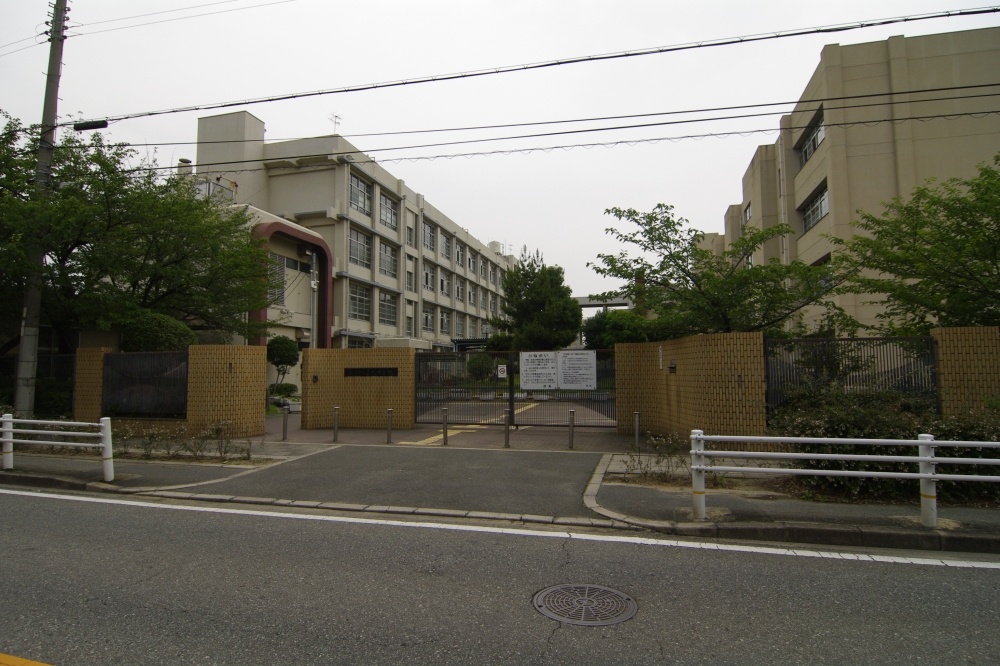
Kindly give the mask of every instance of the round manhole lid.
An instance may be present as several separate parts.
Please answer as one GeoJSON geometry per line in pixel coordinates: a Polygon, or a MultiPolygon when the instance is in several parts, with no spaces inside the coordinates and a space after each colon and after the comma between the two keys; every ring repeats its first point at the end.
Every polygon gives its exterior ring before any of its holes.
{"type": "Polygon", "coordinates": [[[637,604],[631,597],[619,591],[598,585],[576,584],[551,586],[538,592],[533,596],[533,603],[536,609],[545,616],[563,623],[588,626],[603,626],[623,622],[634,616],[637,611],[637,604]]]}

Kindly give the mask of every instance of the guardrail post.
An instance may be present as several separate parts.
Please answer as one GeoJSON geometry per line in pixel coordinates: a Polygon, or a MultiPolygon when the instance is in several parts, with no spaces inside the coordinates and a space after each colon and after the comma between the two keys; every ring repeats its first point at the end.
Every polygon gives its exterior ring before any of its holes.
{"type": "Polygon", "coordinates": [[[333,442],[337,443],[339,432],[339,419],[340,407],[333,407],[333,442]]]}
{"type": "Polygon", "coordinates": [[[635,449],[637,453],[640,445],[640,413],[637,411],[633,413],[634,429],[634,437],[635,449]]]}
{"type": "Polygon", "coordinates": [[[102,417],[100,420],[100,426],[102,449],[103,478],[105,482],[110,482],[114,481],[113,447],[111,421],[110,417],[102,417]]]}
{"type": "Polygon", "coordinates": [[[701,468],[705,465],[703,430],[692,430],[690,438],[692,447],[691,454],[692,491],[693,501],[693,518],[697,521],[706,520],[705,471],[701,468]]]}
{"type": "MultiPolygon", "coordinates": [[[[936,478],[920,478],[920,498],[922,523],[924,527],[937,528],[936,478]]],[[[935,447],[929,443],[935,441],[932,434],[920,434],[917,439],[924,443],[918,446],[919,457],[935,458],[935,447]]],[[[933,475],[936,471],[936,463],[933,461],[919,462],[919,470],[921,474],[933,475]]]]}
{"type": "Polygon", "coordinates": [[[571,451],[574,447],[574,430],[575,414],[575,410],[569,410],[569,440],[568,447],[571,451]]]}
{"type": "Polygon", "coordinates": [[[510,409],[505,409],[504,428],[504,448],[510,448],[510,409]]]}
{"type": "Polygon", "coordinates": [[[2,423],[0,439],[2,439],[2,469],[6,470],[13,469],[13,414],[2,414],[2,423]]]}
{"type": "Polygon", "coordinates": [[[448,443],[448,408],[444,407],[442,410],[442,421],[443,437],[443,441],[442,445],[447,447],[448,443]]]}
{"type": "Polygon", "coordinates": [[[286,406],[282,408],[283,417],[282,428],[282,437],[281,441],[287,441],[288,424],[289,408],[286,406]]]}
{"type": "Polygon", "coordinates": [[[393,409],[388,407],[387,412],[386,439],[387,444],[392,444],[392,425],[393,409]]]}

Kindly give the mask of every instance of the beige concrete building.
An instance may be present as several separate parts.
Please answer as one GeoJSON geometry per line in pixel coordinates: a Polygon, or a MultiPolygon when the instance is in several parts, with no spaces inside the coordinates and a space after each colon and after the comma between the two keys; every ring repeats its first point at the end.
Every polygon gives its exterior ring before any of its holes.
{"type": "MultiPolygon", "coordinates": [[[[990,162],[1000,150],[1000,84],[1000,28],[984,29],[906,38],[897,36],[884,41],[847,46],[827,45],[821,53],[820,63],[791,114],[781,118],[778,141],[758,148],[743,178],[743,201],[726,209],[724,234],[706,234],[704,245],[718,252],[738,238],[746,224],[763,229],[781,223],[790,225],[793,233],[766,246],[753,258],[753,262],[801,260],[812,265],[829,260],[833,247],[828,237],[849,238],[854,234],[858,210],[881,215],[885,202],[897,196],[907,198],[914,188],[929,181],[975,176],[978,163],[990,162]]],[[[838,304],[864,324],[873,324],[882,307],[869,296],[840,296],[838,304]]]]}
{"type": "Polygon", "coordinates": [[[198,119],[197,172],[201,178],[232,191],[233,202],[252,206],[261,222],[259,235],[267,239],[278,271],[284,275],[285,290],[276,306],[256,315],[273,323],[272,333],[289,335],[305,345],[343,347],[407,346],[421,348],[453,349],[453,339],[486,337],[490,331],[487,319],[501,312],[503,274],[515,263],[499,243],[482,243],[339,135],[270,143],[264,141],[264,123],[249,113],[237,112],[198,119]]]}

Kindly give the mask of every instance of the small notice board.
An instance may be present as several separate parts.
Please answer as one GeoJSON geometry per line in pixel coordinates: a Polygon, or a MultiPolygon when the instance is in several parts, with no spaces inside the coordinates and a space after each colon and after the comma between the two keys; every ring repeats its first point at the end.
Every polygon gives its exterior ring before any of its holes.
{"type": "Polygon", "coordinates": [[[530,390],[558,389],[581,390],[593,390],[597,389],[596,374],[596,351],[580,350],[553,352],[520,352],[520,388],[530,390]]]}

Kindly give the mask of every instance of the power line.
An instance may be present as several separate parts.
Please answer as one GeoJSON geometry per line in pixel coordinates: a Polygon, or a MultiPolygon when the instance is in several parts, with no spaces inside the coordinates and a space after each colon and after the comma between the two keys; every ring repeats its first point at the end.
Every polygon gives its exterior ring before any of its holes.
{"type": "MultiPolygon", "coordinates": [[[[939,92],[959,91],[1000,86],[999,82],[970,85],[862,94],[811,99],[804,102],[799,100],[793,101],[749,104],[718,107],[596,117],[445,128],[386,132],[363,133],[339,136],[346,139],[373,137],[469,131],[595,122],[613,120],[622,120],[760,108],[804,104],[806,110],[831,102],[855,100],[877,97],[891,97],[939,92]]],[[[996,96],[1000,93],[981,93],[983,94],[905,100],[905,101],[892,100],[852,105],[829,107],[828,110],[841,110],[908,103],[919,103],[939,101],[961,100],[996,96]]],[[[230,140],[204,141],[158,142],[129,144],[135,147],[189,145],[208,145],[242,143],[261,143],[264,139],[234,139],[230,140]]],[[[677,124],[748,118],[788,113],[787,109],[768,112],[709,118],[695,118],[658,124],[677,124]]],[[[270,139],[271,142],[301,140],[316,137],[297,137],[293,138],[270,139]]],[[[623,128],[594,128],[586,131],[602,131],[623,128]]],[[[492,139],[478,139],[477,141],[501,140],[509,137],[497,137],[492,139]]],[[[628,125],[625,130],[643,125],[628,125]]]]}
{"type": "MultiPolygon", "coordinates": [[[[582,148],[611,147],[649,143],[674,142],[712,138],[726,138],[734,136],[751,136],[757,134],[773,134],[783,130],[771,127],[676,136],[572,144],[538,147],[526,147],[436,155],[373,159],[355,159],[352,164],[376,164],[427,161],[456,158],[498,155],[525,154],[582,148]]],[[[927,122],[934,120],[956,120],[962,118],[981,118],[993,115],[1000,115],[1000,109],[984,111],[919,115],[900,118],[886,118],[850,121],[832,123],[824,122],[826,128],[847,128],[859,126],[873,127],[882,124],[899,124],[912,121],[927,122]]],[[[210,171],[198,171],[197,176],[222,173],[248,173],[267,170],[271,167],[256,167],[244,169],[230,169],[210,171]]],[[[324,153],[283,156],[279,159],[286,161],[352,154],[354,153],[324,153]]],[[[224,166],[255,163],[263,161],[250,159],[221,162],[191,164],[192,167],[224,166]]],[[[176,165],[158,167],[137,167],[126,172],[168,171],[175,169],[176,165]]],[[[806,130],[810,125],[790,126],[788,130],[806,130]]],[[[378,149],[384,151],[407,149],[403,147],[378,149]]],[[[301,169],[320,165],[302,165],[301,169]]]]}
{"type": "Polygon", "coordinates": [[[904,16],[799,29],[649,48],[630,51],[576,57],[448,74],[425,76],[412,79],[366,84],[307,92],[294,93],[241,100],[195,105],[161,110],[147,111],[92,119],[112,122],[137,118],[249,105],[288,100],[447,81],[542,69],[575,64],[605,61],[697,49],[772,40],[790,37],[830,33],[932,19],[979,15],[1000,12],[1000,7],[987,7],[904,16]]]}

